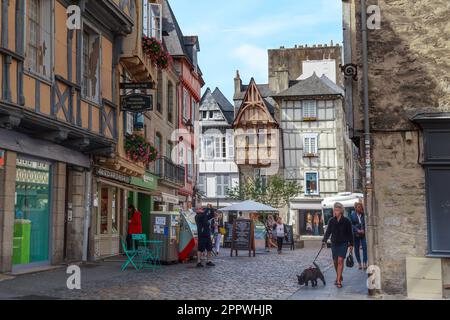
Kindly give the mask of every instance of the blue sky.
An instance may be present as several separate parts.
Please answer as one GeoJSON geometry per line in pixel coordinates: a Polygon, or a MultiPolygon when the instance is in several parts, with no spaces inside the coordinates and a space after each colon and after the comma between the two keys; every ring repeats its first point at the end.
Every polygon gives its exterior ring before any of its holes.
{"type": "Polygon", "coordinates": [[[203,73],[206,84],[203,91],[208,87],[212,89],[218,86],[231,102],[234,91],[233,79],[238,69],[244,84],[247,84],[252,76],[259,83],[268,83],[267,50],[277,48],[281,46],[290,47],[296,45],[330,44],[332,39],[335,43],[342,43],[342,13],[340,0],[169,0],[184,35],[198,35],[200,43],[199,63],[203,73]]]}

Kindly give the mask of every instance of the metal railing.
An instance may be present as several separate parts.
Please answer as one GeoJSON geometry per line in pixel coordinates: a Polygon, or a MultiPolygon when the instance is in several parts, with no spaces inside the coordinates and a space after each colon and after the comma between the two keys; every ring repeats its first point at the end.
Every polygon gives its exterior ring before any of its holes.
{"type": "Polygon", "coordinates": [[[155,162],[155,174],[164,180],[174,183],[182,185],[186,184],[185,183],[185,167],[176,164],[172,162],[169,158],[165,157],[160,157],[155,162]]]}

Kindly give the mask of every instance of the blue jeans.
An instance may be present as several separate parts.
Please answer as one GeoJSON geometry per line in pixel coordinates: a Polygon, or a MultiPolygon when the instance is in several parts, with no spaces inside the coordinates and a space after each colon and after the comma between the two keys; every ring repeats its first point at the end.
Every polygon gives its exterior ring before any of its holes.
{"type": "Polygon", "coordinates": [[[365,237],[361,238],[359,238],[355,236],[354,239],[354,246],[355,256],[358,263],[359,264],[361,264],[360,249],[360,247],[362,247],[363,255],[363,263],[366,264],[367,264],[368,259],[367,254],[367,244],[366,239],[365,237]]]}

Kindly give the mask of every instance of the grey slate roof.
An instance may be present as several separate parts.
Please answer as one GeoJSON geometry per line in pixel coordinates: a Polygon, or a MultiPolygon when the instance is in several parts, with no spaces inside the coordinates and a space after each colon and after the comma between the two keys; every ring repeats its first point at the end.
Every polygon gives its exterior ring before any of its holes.
{"type": "Polygon", "coordinates": [[[312,76],[304,80],[301,80],[286,90],[272,96],[275,97],[282,97],[305,96],[331,95],[345,95],[344,90],[324,75],[319,78],[315,72],[312,76]]]}
{"type": "Polygon", "coordinates": [[[162,23],[163,41],[170,55],[175,57],[180,56],[185,56],[192,65],[193,63],[193,47],[196,45],[199,51],[199,42],[197,36],[184,36],[179,25],[172,9],[170,5],[168,0],[163,0],[162,13],[162,23]]]}
{"type": "Polygon", "coordinates": [[[234,107],[229,101],[223,94],[220,90],[220,89],[216,87],[216,88],[212,93],[210,89],[211,88],[207,88],[201,100],[200,104],[204,104],[202,103],[207,99],[208,95],[212,95],[211,96],[217,104],[221,110],[226,119],[229,124],[232,124],[234,120],[234,107]]]}

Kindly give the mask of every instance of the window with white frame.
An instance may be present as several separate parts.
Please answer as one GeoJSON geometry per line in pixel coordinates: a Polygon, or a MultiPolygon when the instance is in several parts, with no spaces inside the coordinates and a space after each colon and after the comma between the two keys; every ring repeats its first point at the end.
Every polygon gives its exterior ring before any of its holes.
{"type": "Polygon", "coordinates": [[[215,159],[222,159],[226,158],[226,137],[222,136],[215,136],[214,139],[215,159]]]}
{"type": "Polygon", "coordinates": [[[319,183],[318,172],[305,172],[305,195],[318,195],[319,193],[319,189],[318,187],[319,183]]]}
{"type": "Polygon", "coordinates": [[[25,65],[28,70],[29,71],[46,78],[51,78],[52,72],[51,66],[53,50],[53,45],[52,41],[53,37],[53,0],[29,0],[28,2],[26,21],[28,39],[27,44],[25,65]]]}
{"type": "Polygon", "coordinates": [[[144,0],[143,22],[144,34],[148,37],[152,37],[157,39],[161,41],[162,37],[162,9],[160,4],[152,3],[148,0],[144,0]]]}
{"type": "Polygon", "coordinates": [[[318,153],[318,135],[316,134],[308,134],[303,137],[304,153],[304,154],[309,155],[314,155],[318,153]]]}
{"type": "Polygon", "coordinates": [[[227,141],[228,155],[229,158],[234,158],[234,134],[232,130],[228,130],[226,136],[227,141]]]}
{"type": "Polygon", "coordinates": [[[84,98],[94,101],[99,101],[100,81],[99,73],[100,75],[100,35],[86,24],[83,27],[82,48],[83,55],[82,72],[83,76],[82,81],[82,94],[84,98]]]}
{"type": "Polygon", "coordinates": [[[184,120],[188,120],[189,119],[188,110],[190,104],[189,103],[189,93],[187,89],[185,88],[184,87],[183,104],[183,116],[184,120]]]}
{"type": "Polygon", "coordinates": [[[206,195],[206,176],[204,175],[199,175],[199,180],[198,178],[197,186],[199,190],[199,191],[203,193],[203,195],[206,195]]]}
{"type": "Polygon", "coordinates": [[[202,140],[203,144],[202,149],[203,149],[202,153],[203,157],[203,159],[210,160],[214,158],[214,151],[215,153],[214,146],[214,138],[211,136],[204,136],[202,140]]]}
{"type": "Polygon", "coordinates": [[[303,116],[304,120],[313,119],[317,119],[317,104],[315,100],[304,100],[302,106],[303,104],[303,116]]]}
{"type": "Polygon", "coordinates": [[[229,175],[217,175],[216,178],[216,196],[219,197],[226,197],[231,185],[230,184],[231,180],[229,175]]]}

